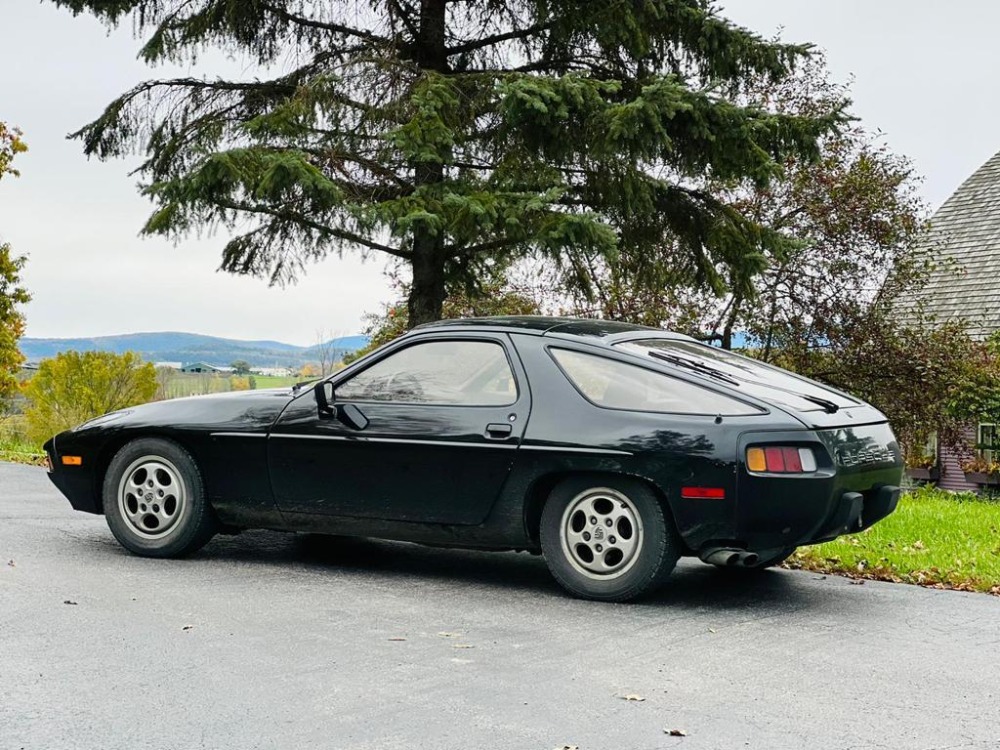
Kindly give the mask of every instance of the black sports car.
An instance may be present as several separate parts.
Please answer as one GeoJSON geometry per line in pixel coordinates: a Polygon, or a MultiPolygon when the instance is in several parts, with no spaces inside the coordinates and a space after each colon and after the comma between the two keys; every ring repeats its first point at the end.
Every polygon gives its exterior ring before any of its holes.
{"type": "Polygon", "coordinates": [[[557,581],[576,596],[621,602],[652,590],[669,575],[681,555],[694,555],[717,566],[760,568],[778,564],[797,548],[866,528],[891,513],[897,505],[903,464],[900,449],[882,413],[849,395],[774,367],[661,330],[603,321],[523,317],[442,322],[419,328],[311,387],[245,392],[152,403],[99,417],[47,442],[52,480],[78,510],[104,514],[119,543],[140,556],[171,557],[194,553],[218,531],[260,528],[382,538],[448,546],[541,552],[557,581]]]}

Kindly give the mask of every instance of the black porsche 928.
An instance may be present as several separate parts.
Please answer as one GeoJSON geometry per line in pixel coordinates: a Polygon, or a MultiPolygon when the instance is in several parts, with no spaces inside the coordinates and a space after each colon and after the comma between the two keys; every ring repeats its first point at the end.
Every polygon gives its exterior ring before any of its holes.
{"type": "Polygon", "coordinates": [[[423,326],[311,387],[243,392],[158,402],[106,415],[56,436],[46,444],[52,480],[77,510],[104,515],[116,539],[132,552],[154,558],[194,553],[217,532],[254,528],[372,537],[458,547],[541,552],[558,582],[576,596],[621,602],[652,591],[668,577],[680,556],[691,555],[718,566],[760,568],[778,564],[797,548],[867,528],[896,509],[903,466],[899,445],[881,412],[851,396],[777,368],[661,330],[603,321],[525,317],[453,321],[423,326]]]}

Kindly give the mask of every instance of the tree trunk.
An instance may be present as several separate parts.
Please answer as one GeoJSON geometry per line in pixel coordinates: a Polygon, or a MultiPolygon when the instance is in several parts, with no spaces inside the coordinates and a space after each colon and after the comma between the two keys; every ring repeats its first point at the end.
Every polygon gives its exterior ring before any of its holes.
{"type": "MultiPolygon", "coordinates": [[[[445,275],[444,238],[439,234],[435,235],[419,228],[414,235],[412,245],[412,284],[408,301],[408,324],[410,328],[441,319],[445,295],[445,275]]],[[[447,73],[446,32],[447,0],[421,0],[416,59],[421,69],[447,73]]],[[[435,162],[420,162],[413,164],[415,183],[418,187],[443,182],[445,175],[443,164],[435,162]]]]}
{"type": "Polygon", "coordinates": [[[739,317],[743,300],[742,295],[734,292],[731,308],[725,324],[721,341],[721,348],[725,350],[732,350],[733,338],[733,332],[737,318],[739,317]]]}
{"type": "Polygon", "coordinates": [[[417,235],[413,241],[412,282],[408,302],[408,324],[410,328],[426,323],[441,319],[445,292],[444,260],[440,251],[440,238],[417,235]]]}

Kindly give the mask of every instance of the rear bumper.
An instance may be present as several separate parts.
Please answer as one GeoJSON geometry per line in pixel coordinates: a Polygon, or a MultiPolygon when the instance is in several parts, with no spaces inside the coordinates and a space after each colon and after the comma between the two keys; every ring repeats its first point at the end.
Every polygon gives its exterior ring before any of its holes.
{"type": "Polygon", "coordinates": [[[818,543],[834,539],[843,534],[864,531],[896,510],[902,490],[895,485],[884,485],[864,492],[844,492],[830,517],[825,520],[814,538],[800,542],[796,545],[818,543]]]}
{"type": "Polygon", "coordinates": [[[772,551],[829,541],[841,535],[863,531],[895,511],[899,501],[903,466],[898,444],[886,423],[843,430],[809,431],[794,433],[750,434],[742,437],[741,455],[745,455],[746,445],[771,442],[812,448],[817,460],[817,471],[804,475],[755,474],[740,466],[733,540],[734,545],[752,551],[772,551]]]}

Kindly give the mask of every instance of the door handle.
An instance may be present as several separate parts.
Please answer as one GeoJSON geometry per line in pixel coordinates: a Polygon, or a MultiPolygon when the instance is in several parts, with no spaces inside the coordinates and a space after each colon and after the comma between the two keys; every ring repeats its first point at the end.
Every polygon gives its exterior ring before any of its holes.
{"type": "Polygon", "coordinates": [[[505,423],[492,423],[487,425],[486,430],[486,436],[490,439],[500,440],[511,436],[513,432],[513,428],[512,425],[505,423]]]}

